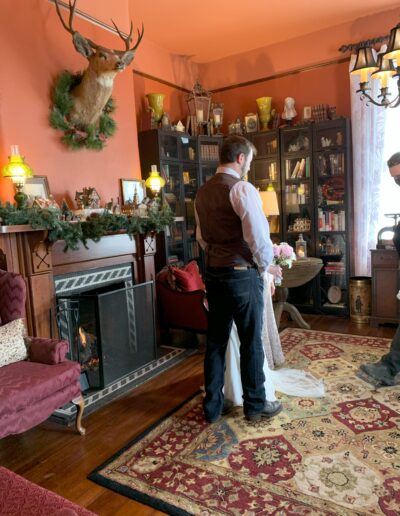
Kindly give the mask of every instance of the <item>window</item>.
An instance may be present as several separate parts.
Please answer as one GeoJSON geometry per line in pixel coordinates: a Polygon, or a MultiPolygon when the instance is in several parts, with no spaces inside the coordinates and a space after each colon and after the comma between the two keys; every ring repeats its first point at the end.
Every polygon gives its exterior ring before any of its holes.
{"type": "Polygon", "coordinates": [[[399,131],[400,123],[400,105],[393,109],[387,107],[387,112],[385,132],[385,145],[383,153],[384,162],[382,169],[382,177],[379,204],[379,219],[378,228],[393,225],[393,218],[384,217],[384,214],[400,213],[400,188],[396,186],[388,171],[386,163],[389,158],[395,153],[400,151],[399,131]]]}

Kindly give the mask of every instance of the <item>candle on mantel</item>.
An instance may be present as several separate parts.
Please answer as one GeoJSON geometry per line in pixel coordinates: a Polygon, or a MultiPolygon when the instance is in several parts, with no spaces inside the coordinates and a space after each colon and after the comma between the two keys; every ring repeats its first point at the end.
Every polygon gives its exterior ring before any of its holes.
{"type": "Polygon", "coordinates": [[[204,120],[203,109],[197,109],[196,112],[196,118],[198,123],[204,122],[204,120]]]}
{"type": "Polygon", "coordinates": [[[220,124],[221,120],[221,115],[219,114],[215,114],[214,117],[214,121],[215,125],[220,124]]]}

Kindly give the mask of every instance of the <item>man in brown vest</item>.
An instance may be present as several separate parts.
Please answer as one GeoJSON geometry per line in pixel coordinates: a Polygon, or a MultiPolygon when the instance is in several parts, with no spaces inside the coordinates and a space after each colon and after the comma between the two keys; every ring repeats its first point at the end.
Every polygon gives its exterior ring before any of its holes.
{"type": "Polygon", "coordinates": [[[262,210],[260,196],[254,186],[243,180],[249,170],[251,161],[256,150],[252,143],[240,136],[231,136],[224,141],[220,153],[220,164],[215,175],[198,190],[195,203],[197,224],[197,239],[205,252],[206,270],[206,287],[209,306],[209,321],[206,352],[204,361],[205,387],[204,409],[206,420],[211,423],[216,422],[225,410],[223,393],[226,350],[233,322],[236,324],[241,344],[240,350],[241,376],[243,391],[243,407],[246,418],[252,421],[271,417],[282,410],[280,401],[269,401],[265,399],[263,364],[264,356],[261,336],[263,307],[263,274],[267,269],[281,278],[281,268],[272,265],[273,250],[268,223],[262,210]]]}

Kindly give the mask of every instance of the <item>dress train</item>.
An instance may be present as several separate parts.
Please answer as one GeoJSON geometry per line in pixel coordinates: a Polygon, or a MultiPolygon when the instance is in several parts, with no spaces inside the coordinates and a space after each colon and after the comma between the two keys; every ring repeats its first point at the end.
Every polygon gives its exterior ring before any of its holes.
{"type": "MultiPolygon", "coordinates": [[[[284,363],[284,356],[282,350],[278,331],[275,320],[270,287],[270,282],[274,280],[272,275],[267,274],[264,281],[264,308],[262,337],[265,356],[263,367],[265,378],[265,386],[266,400],[271,401],[276,401],[275,390],[290,396],[313,397],[323,397],[325,393],[323,381],[315,378],[310,374],[304,371],[296,369],[279,369],[275,370],[271,369],[284,363]]],[[[225,398],[230,400],[236,405],[243,405],[243,393],[240,372],[240,343],[236,325],[233,325],[227,348],[224,393],[225,398]]]]}

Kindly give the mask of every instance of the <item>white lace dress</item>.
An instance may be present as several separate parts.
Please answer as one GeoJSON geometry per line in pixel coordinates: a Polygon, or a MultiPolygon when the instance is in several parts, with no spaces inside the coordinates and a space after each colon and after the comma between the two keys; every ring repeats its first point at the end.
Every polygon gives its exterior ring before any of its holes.
{"type": "MultiPolygon", "coordinates": [[[[270,282],[274,280],[272,275],[267,274],[264,281],[264,308],[262,337],[265,356],[263,370],[264,370],[266,399],[270,401],[276,401],[275,391],[294,396],[323,397],[325,393],[323,381],[315,378],[311,375],[301,370],[293,369],[286,369],[274,370],[272,369],[285,363],[279,335],[275,320],[270,287],[270,282]]],[[[240,373],[240,343],[236,326],[233,325],[227,349],[224,394],[225,398],[231,400],[236,405],[243,405],[243,394],[240,373]]]]}

